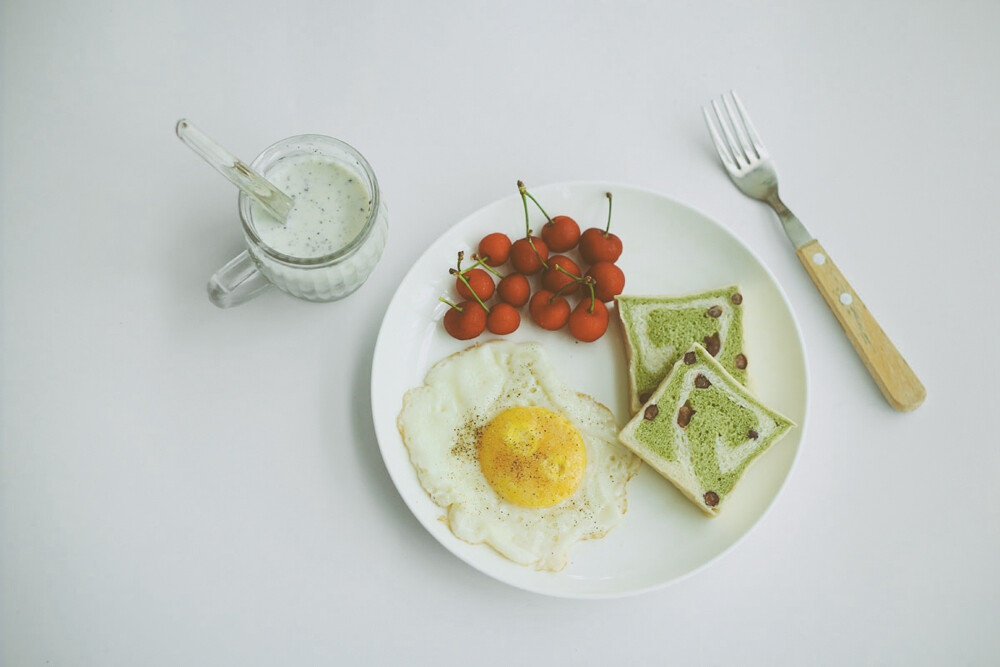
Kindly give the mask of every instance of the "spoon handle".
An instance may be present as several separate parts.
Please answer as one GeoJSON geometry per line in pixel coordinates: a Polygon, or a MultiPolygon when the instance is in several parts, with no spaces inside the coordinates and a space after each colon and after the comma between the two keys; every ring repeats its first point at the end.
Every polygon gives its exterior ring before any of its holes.
{"type": "Polygon", "coordinates": [[[256,172],[215,142],[186,119],[177,122],[176,133],[181,140],[242,191],[255,200],[277,219],[284,222],[293,204],[293,200],[256,172]]]}

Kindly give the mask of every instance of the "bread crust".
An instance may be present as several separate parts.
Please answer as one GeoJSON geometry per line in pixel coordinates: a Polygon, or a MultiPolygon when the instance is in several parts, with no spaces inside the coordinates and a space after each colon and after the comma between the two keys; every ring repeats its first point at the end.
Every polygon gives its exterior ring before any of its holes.
{"type": "Polygon", "coordinates": [[[626,360],[626,366],[628,378],[628,385],[630,417],[635,415],[638,411],[641,405],[638,395],[637,383],[633,367],[634,351],[621,307],[619,303],[619,296],[615,296],[615,308],[623,342],[626,360]]]}

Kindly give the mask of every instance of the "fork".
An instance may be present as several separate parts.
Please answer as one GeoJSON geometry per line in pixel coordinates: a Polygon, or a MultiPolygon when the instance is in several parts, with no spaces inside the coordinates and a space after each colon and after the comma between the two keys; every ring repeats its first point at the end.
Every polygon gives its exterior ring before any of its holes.
{"type": "Polygon", "coordinates": [[[711,111],[707,106],[702,109],[707,126],[719,155],[731,179],[745,195],[766,203],[775,211],[805,270],[833,313],[887,401],[895,410],[908,411],[918,408],[926,396],[926,389],[818,241],[812,237],[803,224],[779,198],[777,172],[742,103],[735,92],[731,93],[711,102],[711,111]]]}

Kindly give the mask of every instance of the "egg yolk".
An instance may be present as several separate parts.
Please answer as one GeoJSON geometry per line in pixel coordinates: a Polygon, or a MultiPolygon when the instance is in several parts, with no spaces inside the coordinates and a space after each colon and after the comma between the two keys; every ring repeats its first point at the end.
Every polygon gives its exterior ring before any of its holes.
{"type": "Polygon", "coordinates": [[[540,407],[515,407],[503,411],[485,426],[479,439],[478,458],[482,471],[492,488],[505,500],[524,507],[548,507],[563,501],[574,493],[582,480],[586,463],[586,452],[582,436],[565,417],[540,407]]]}

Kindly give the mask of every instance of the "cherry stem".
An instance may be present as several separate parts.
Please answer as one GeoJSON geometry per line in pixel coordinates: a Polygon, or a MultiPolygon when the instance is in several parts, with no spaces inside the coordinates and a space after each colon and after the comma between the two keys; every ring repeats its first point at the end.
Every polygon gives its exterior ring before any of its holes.
{"type": "Polygon", "coordinates": [[[596,281],[592,278],[594,277],[588,275],[582,281],[588,286],[590,290],[591,302],[587,312],[590,314],[593,314],[596,303],[595,285],[596,281]]]}
{"type": "Polygon", "coordinates": [[[517,183],[519,192],[521,196],[525,215],[526,238],[530,247],[540,261],[542,266],[547,269],[548,265],[538,252],[532,240],[527,203],[527,192],[523,182],[519,180],[517,183]]]}
{"type": "Polygon", "coordinates": [[[454,274],[467,288],[474,298],[484,309],[487,313],[491,312],[472,287],[467,278],[462,272],[455,272],[454,274]]]}
{"type": "Polygon", "coordinates": [[[608,200],[608,217],[605,231],[603,236],[607,237],[609,234],[611,220],[612,204],[612,193],[608,192],[607,191],[606,196],[608,200]]]}
{"type": "Polygon", "coordinates": [[[575,284],[574,282],[570,282],[558,289],[549,300],[550,304],[554,302],[557,298],[561,298],[562,292],[575,284]]]}
{"type": "Polygon", "coordinates": [[[449,269],[449,273],[453,275],[461,275],[463,276],[479,266],[501,279],[502,275],[486,263],[488,256],[482,257],[474,253],[471,257],[476,261],[473,265],[465,269],[461,269],[461,263],[464,258],[464,251],[459,251],[458,268],[449,269]]]}
{"type": "Polygon", "coordinates": [[[531,199],[533,203],[534,203],[547,219],[547,224],[554,224],[554,222],[550,216],[540,204],[536,198],[529,192],[525,189],[524,193],[527,197],[531,199]]]}
{"type": "Polygon", "coordinates": [[[470,287],[470,291],[475,299],[482,307],[488,315],[491,311],[490,308],[486,306],[486,305],[474,291],[470,287]]]}
{"type": "Polygon", "coordinates": [[[477,261],[473,266],[466,270],[467,271],[479,266],[501,279],[503,276],[486,262],[490,258],[487,256],[482,257],[476,254],[473,254],[473,258],[477,261]]]}
{"type": "Polygon", "coordinates": [[[518,180],[517,185],[522,201],[525,217],[526,236],[530,239],[530,226],[526,195],[526,189],[522,181],[518,180]]]}
{"type": "Polygon", "coordinates": [[[563,286],[553,294],[549,301],[551,303],[566,289],[575,284],[588,282],[593,280],[590,276],[582,277],[576,275],[570,272],[559,264],[555,264],[554,267],[559,271],[574,279],[573,281],[563,286]]]}
{"type": "Polygon", "coordinates": [[[541,256],[538,252],[531,238],[530,233],[528,237],[528,242],[535,254],[538,258],[543,268],[548,269],[549,267],[547,263],[541,256]]]}
{"type": "Polygon", "coordinates": [[[454,309],[460,312],[463,312],[463,308],[455,304],[447,299],[443,297],[439,297],[440,301],[445,303],[454,309]]]}
{"type": "Polygon", "coordinates": [[[577,275],[570,272],[559,264],[554,264],[555,268],[559,271],[573,278],[575,282],[579,283],[580,282],[584,282],[584,279],[577,275]]]}

